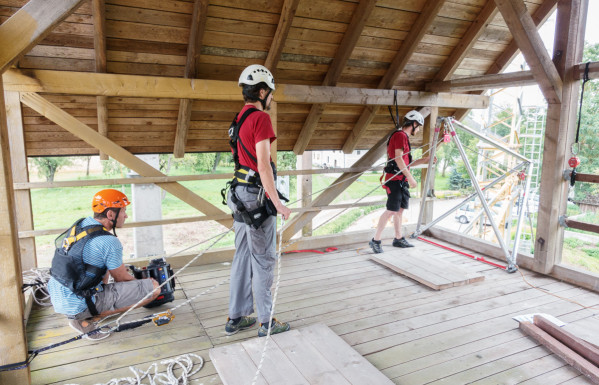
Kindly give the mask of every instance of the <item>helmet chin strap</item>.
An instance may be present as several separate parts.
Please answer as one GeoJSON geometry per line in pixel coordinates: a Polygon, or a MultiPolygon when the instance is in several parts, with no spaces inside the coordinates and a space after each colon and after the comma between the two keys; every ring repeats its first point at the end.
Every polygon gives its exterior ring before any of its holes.
{"type": "Polygon", "coordinates": [[[116,226],[118,217],[120,213],[121,208],[117,208],[117,209],[115,212],[115,218],[111,221],[113,226],[112,228],[114,236],[117,237],[116,230],[116,226]]]}
{"type": "Polygon", "coordinates": [[[264,111],[268,110],[267,109],[267,107],[266,103],[270,94],[271,94],[272,90],[270,88],[269,90],[264,98],[265,99],[258,99],[260,102],[262,106],[264,111]]]}

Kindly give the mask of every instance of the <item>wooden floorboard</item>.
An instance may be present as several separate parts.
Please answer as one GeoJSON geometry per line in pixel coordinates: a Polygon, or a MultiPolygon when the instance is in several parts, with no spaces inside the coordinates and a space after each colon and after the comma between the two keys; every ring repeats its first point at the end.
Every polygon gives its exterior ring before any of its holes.
{"type": "MultiPolygon", "coordinates": [[[[449,263],[467,273],[484,275],[484,281],[435,291],[369,260],[372,254],[367,245],[359,244],[326,254],[292,253],[283,256],[278,300],[275,313],[279,319],[291,323],[292,331],[321,322],[396,384],[561,384],[574,385],[590,383],[587,379],[520,331],[512,316],[540,312],[550,314],[565,322],[572,332],[587,330],[587,337],[599,333],[599,320],[592,309],[585,309],[581,306],[599,306],[599,294],[528,271],[522,271],[527,280],[539,289],[528,286],[519,272],[511,274],[490,265],[418,240],[413,240],[424,254],[449,263]],[[573,299],[581,305],[554,296],[573,299]]],[[[175,319],[169,325],[160,327],[149,325],[96,342],[87,340],[74,342],[43,353],[31,363],[33,384],[94,384],[108,381],[112,378],[131,376],[130,365],[146,370],[153,362],[187,353],[197,353],[206,360],[205,367],[192,378],[202,381],[191,383],[222,384],[208,353],[210,348],[256,339],[257,326],[228,337],[224,332],[228,306],[230,263],[218,263],[191,267],[177,276],[176,305],[218,284],[222,284],[175,311],[175,319]]],[[[38,348],[74,336],[64,317],[54,314],[51,308],[34,308],[27,327],[29,348],[38,348]]],[[[139,308],[128,319],[135,319],[153,311],[139,308]]],[[[482,257],[502,265],[499,261],[469,250],[462,250],[476,257],[482,257]]],[[[256,349],[247,343],[246,349],[256,349]]],[[[386,247],[390,253],[396,250],[386,247]]]]}

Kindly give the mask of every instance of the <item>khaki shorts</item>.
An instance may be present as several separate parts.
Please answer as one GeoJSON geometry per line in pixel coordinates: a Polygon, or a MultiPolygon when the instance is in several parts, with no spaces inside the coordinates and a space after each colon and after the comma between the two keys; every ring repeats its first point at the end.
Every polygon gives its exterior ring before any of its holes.
{"type": "MultiPolygon", "coordinates": [[[[98,312],[101,313],[107,311],[111,311],[133,305],[146,296],[150,292],[154,290],[151,279],[142,279],[122,282],[116,282],[104,285],[104,290],[96,294],[95,299],[95,305],[98,312]]],[[[88,308],[86,310],[72,317],[79,320],[93,318],[88,308]]]]}

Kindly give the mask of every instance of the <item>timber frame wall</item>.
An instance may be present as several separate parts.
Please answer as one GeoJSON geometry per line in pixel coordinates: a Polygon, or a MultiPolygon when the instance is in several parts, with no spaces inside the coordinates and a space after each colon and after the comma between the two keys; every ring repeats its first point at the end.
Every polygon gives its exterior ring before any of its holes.
{"type": "MultiPolygon", "coordinates": [[[[35,253],[27,171],[22,132],[21,104],[25,105],[69,131],[98,150],[103,157],[110,156],[189,204],[211,218],[230,226],[230,216],[179,184],[176,179],[165,176],[107,138],[102,126],[96,131],[47,100],[41,93],[88,95],[97,97],[98,111],[106,111],[106,96],[163,97],[181,99],[175,153],[183,154],[191,99],[239,101],[239,91],[235,83],[194,79],[194,61],[202,31],[197,28],[205,14],[206,1],[195,2],[193,23],[184,78],[105,74],[101,27],[97,41],[96,73],[38,70],[23,72],[10,67],[80,5],[83,0],[32,0],[0,26],[0,120],[0,208],[2,221],[0,225],[0,294],[4,302],[0,314],[0,331],[3,341],[0,351],[0,365],[23,361],[27,356],[27,343],[23,322],[22,269],[35,266],[35,253]]],[[[581,72],[581,59],[588,0],[558,0],[556,31],[553,60],[546,51],[536,28],[540,21],[527,14],[523,0],[494,0],[485,11],[490,15],[498,10],[505,20],[514,39],[513,46],[502,60],[499,67],[506,66],[519,48],[532,70],[519,73],[497,75],[501,68],[484,76],[449,81],[453,68],[444,68],[427,87],[428,92],[400,93],[400,104],[408,106],[419,105],[423,114],[431,117],[424,137],[430,137],[439,107],[459,108],[457,118],[464,117],[469,108],[483,108],[486,99],[477,95],[441,93],[447,91],[476,91],[518,84],[538,83],[549,104],[542,170],[538,226],[534,257],[519,256],[520,266],[599,291],[599,277],[560,265],[563,235],[557,219],[565,212],[567,185],[562,176],[575,131],[576,108],[581,72]]],[[[277,102],[309,103],[312,107],[293,151],[303,153],[325,104],[340,103],[366,106],[343,150],[350,153],[381,105],[391,105],[393,81],[405,66],[405,60],[414,50],[415,44],[404,44],[392,65],[393,70],[387,73],[376,89],[356,89],[336,87],[340,70],[348,57],[336,57],[331,71],[321,86],[279,85],[277,91],[277,102]]],[[[338,178],[336,186],[324,192],[309,205],[314,211],[304,211],[289,222],[283,238],[288,240],[310,222],[313,217],[352,183],[351,177],[370,167],[384,153],[386,138],[381,138],[357,164],[338,178]]],[[[497,248],[444,231],[433,230],[433,235],[484,251],[495,257],[497,248]]],[[[417,29],[410,32],[406,42],[418,42],[436,14],[435,1],[429,1],[417,29]]],[[[31,383],[28,369],[0,373],[0,383],[31,383]]],[[[281,48],[274,44],[266,60],[267,65],[276,67],[281,48]]],[[[285,1],[285,14],[292,14],[299,1],[285,1]]],[[[102,1],[94,1],[94,17],[102,19],[102,1]]],[[[351,47],[357,37],[348,33],[341,44],[351,47]]],[[[283,19],[276,33],[284,37],[289,26],[283,19]]],[[[361,2],[361,12],[369,14],[374,2],[361,2]]],[[[598,78],[599,63],[592,63],[591,77],[598,78]]],[[[468,47],[457,49],[453,66],[468,47]]],[[[365,23],[365,18],[356,18],[353,25],[358,28],[365,23]]],[[[470,33],[474,36],[481,32],[474,27],[470,33]]],[[[276,105],[271,112],[276,118],[276,105]]],[[[105,115],[97,114],[105,123],[105,115]]],[[[342,243],[344,235],[336,237],[342,243]]]]}

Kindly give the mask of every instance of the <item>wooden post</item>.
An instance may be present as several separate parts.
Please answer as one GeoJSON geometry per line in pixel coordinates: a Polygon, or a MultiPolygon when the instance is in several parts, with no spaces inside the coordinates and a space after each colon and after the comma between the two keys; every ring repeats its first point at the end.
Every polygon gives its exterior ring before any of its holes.
{"type": "MultiPolygon", "coordinates": [[[[274,100],[271,102],[271,106],[270,110],[266,111],[270,117],[273,128],[275,134],[276,136],[278,132],[277,121],[277,104],[274,100]]],[[[271,143],[271,157],[276,166],[277,164],[277,141],[275,141],[271,143]]]]}
{"type": "MultiPolygon", "coordinates": [[[[25,149],[22,114],[21,105],[18,92],[5,92],[5,97],[7,117],[7,122],[13,182],[18,183],[28,183],[29,179],[27,159],[25,149]]],[[[23,231],[34,230],[33,221],[30,190],[17,190],[14,192],[17,223],[17,227],[19,231],[23,231]]],[[[19,244],[21,260],[21,268],[23,271],[37,267],[35,238],[33,237],[19,239],[19,244]]]]}
{"type": "MultiPolygon", "coordinates": [[[[298,193],[301,197],[302,203],[302,207],[308,207],[312,201],[311,197],[312,193],[312,175],[298,175],[298,193]]],[[[301,156],[301,169],[303,170],[312,169],[312,151],[305,151],[301,156]]],[[[302,229],[302,236],[312,236],[313,224],[311,220],[306,223],[306,224],[302,229]]]]}
{"type": "MultiPolygon", "coordinates": [[[[14,200],[11,171],[11,161],[9,155],[9,141],[2,80],[0,80],[0,213],[0,270],[0,295],[2,299],[2,306],[0,306],[0,336],[2,336],[2,344],[0,344],[0,366],[24,361],[27,357],[27,344],[24,324],[23,297],[21,289],[22,279],[17,241],[17,229],[14,208],[14,200]]],[[[19,370],[0,372],[0,384],[31,384],[29,368],[19,370]]]]}
{"type": "MultiPolygon", "coordinates": [[[[431,142],[434,136],[434,131],[438,114],[438,107],[431,107],[429,117],[426,118],[424,127],[423,128],[423,142],[430,144],[424,147],[423,148],[423,152],[431,149],[431,142]]],[[[427,201],[424,205],[424,211],[422,220],[422,224],[430,223],[433,219],[433,209],[434,201],[427,201]]],[[[424,196],[428,192],[424,190],[424,182],[429,172],[429,169],[422,169],[421,184],[421,196],[424,196]]],[[[434,189],[435,175],[435,169],[431,170],[429,189],[434,189]]],[[[425,156],[430,156],[431,152],[430,150],[425,156]]]]}
{"type": "Polygon", "coordinates": [[[561,96],[562,104],[548,104],[547,120],[545,133],[541,179],[539,210],[535,248],[534,270],[546,274],[550,273],[554,265],[560,263],[562,250],[564,232],[558,221],[559,216],[565,213],[568,184],[563,178],[563,170],[568,167],[566,163],[576,130],[577,103],[580,84],[575,78],[575,73],[582,56],[588,0],[559,0],[554,47],[558,73],[563,74],[563,86],[561,96]]]}

